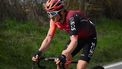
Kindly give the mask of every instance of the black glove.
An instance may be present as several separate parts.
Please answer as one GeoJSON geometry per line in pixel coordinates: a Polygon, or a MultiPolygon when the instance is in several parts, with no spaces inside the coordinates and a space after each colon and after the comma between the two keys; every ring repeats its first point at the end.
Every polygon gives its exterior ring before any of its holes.
{"type": "Polygon", "coordinates": [[[38,50],[33,54],[33,57],[37,57],[35,56],[38,55],[38,61],[42,55],[42,52],[38,50]]]}
{"type": "Polygon", "coordinates": [[[66,56],[65,55],[61,55],[59,58],[60,61],[63,65],[66,61],[66,56]]]}

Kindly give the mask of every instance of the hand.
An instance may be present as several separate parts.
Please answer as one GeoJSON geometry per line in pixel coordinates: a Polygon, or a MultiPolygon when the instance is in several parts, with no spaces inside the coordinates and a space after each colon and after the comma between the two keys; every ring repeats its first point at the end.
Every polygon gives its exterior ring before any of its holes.
{"type": "Polygon", "coordinates": [[[37,62],[39,61],[39,56],[37,55],[32,57],[32,61],[37,62]]]}
{"type": "Polygon", "coordinates": [[[60,62],[59,58],[57,59],[55,59],[55,62],[58,66],[60,62]]]}
{"type": "Polygon", "coordinates": [[[33,54],[32,59],[32,61],[37,62],[39,61],[42,53],[41,51],[37,51],[33,54]]]}
{"type": "Polygon", "coordinates": [[[63,50],[62,53],[63,54],[66,56],[66,60],[65,64],[70,64],[72,60],[72,55],[71,54],[66,51],[68,50],[63,50]]]}
{"type": "Polygon", "coordinates": [[[65,64],[66,60],[66,56],[65,55],[61,55],[58,60],[57,58],[55,61],[57,65],[60,64],[65,64]]]}

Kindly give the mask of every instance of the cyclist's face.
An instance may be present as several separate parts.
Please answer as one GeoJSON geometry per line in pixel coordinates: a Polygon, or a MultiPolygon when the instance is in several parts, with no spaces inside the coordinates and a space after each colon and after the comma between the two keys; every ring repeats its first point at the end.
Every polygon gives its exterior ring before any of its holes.
{"type": "Polygon", "coordinates": [[[50,18],[54,21],[56,21],[54,22],[60,21],[61,17],[59,14],[60,14],[61,10],[57,11],[55,11],[47,12],[47,13],[49,17],[50,18]]]}
{"type": "Polygon", "coordinates": [[[59,14],[57,14],[57,15],[51,18],[54,22],[60,22],[60,23],[63,23],[65,21],[65,12],[62,11],[59,12],[59,14]],[[61,14],[59,15],[59,14],[61,14]]]}
{"type": "Polygon", "coordinates": [[[54,22],[56,22],[60,21],[60,15],[57,14],[57,15],[51,18],[54,22]]]}

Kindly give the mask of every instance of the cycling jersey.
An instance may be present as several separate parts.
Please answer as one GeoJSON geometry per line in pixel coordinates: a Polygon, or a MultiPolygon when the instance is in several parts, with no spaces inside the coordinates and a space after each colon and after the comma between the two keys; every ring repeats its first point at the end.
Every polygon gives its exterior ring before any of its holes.
{"type": "MultiPolygon", "coordinates": [[[[97,40],[96,35],[95,25],[87,18],[86,18],[84,14],[83,15],[80,11],[76,11],[70,10],[66,12],[66,15],[64,23],[56,22],[55,22],[51,20],[50,21],[52,27],[54,26],[55,28],[55,26],[59,28],[61,30],[65,30],[70,36],[73,35],[78,35],[78,41],[77,41],[78,43],[76,47],[71,54],[73,56],[74,56],[82,49],[83,49],[83,53],[82,51],[80,55],[80,60],[83,60],[89,62],[92,56],[95,49],[97,40]]],[[[66,47],[70,45],[69,44],[71,41],[70,39],[68,43],[68,44],[67,44],[65,49],[68,48],[66,47]]]]}
{"type": "Polygon", "coordinates": [[[85,17],[85,15],[78,10],[76,11],[70,10],[66,12],[66,17],[64,23],[57,22],[53,22],[52,20],[49,21],[54,23],[52,24],[56,26],[61,30],[65,30],[69,35],[78,35],[78,38],[86,38],[90,36],[91,35],[96,34],[95,27],[93,23],[88,19],[85,17]]]}

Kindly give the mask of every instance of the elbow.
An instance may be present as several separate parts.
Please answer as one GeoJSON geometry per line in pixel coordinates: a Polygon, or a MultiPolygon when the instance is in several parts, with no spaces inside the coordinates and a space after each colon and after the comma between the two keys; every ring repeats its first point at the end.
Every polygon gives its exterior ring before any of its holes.
{"type": "Polygon", "coordinates": [[[74,43],[77,43],[79,41],[76,39],[70,40],[74,43]]]}
{"type": "Polygon", "coordinates": [[[78,35],[73,35],[70,37],[71,41],[76,42],[78,41],[78,35]]]}
{"type": "Polygon", "coordinates": [[[71,42],[73,43],[77,43],[78,41],[78,37],[74,36],[71,37],[71,42]]]}
{"type": "Polygon", "coordinates": [[[71,40],[71,44],[74,46],[76,46],[78,44],[78,40],[71,40]]]}

